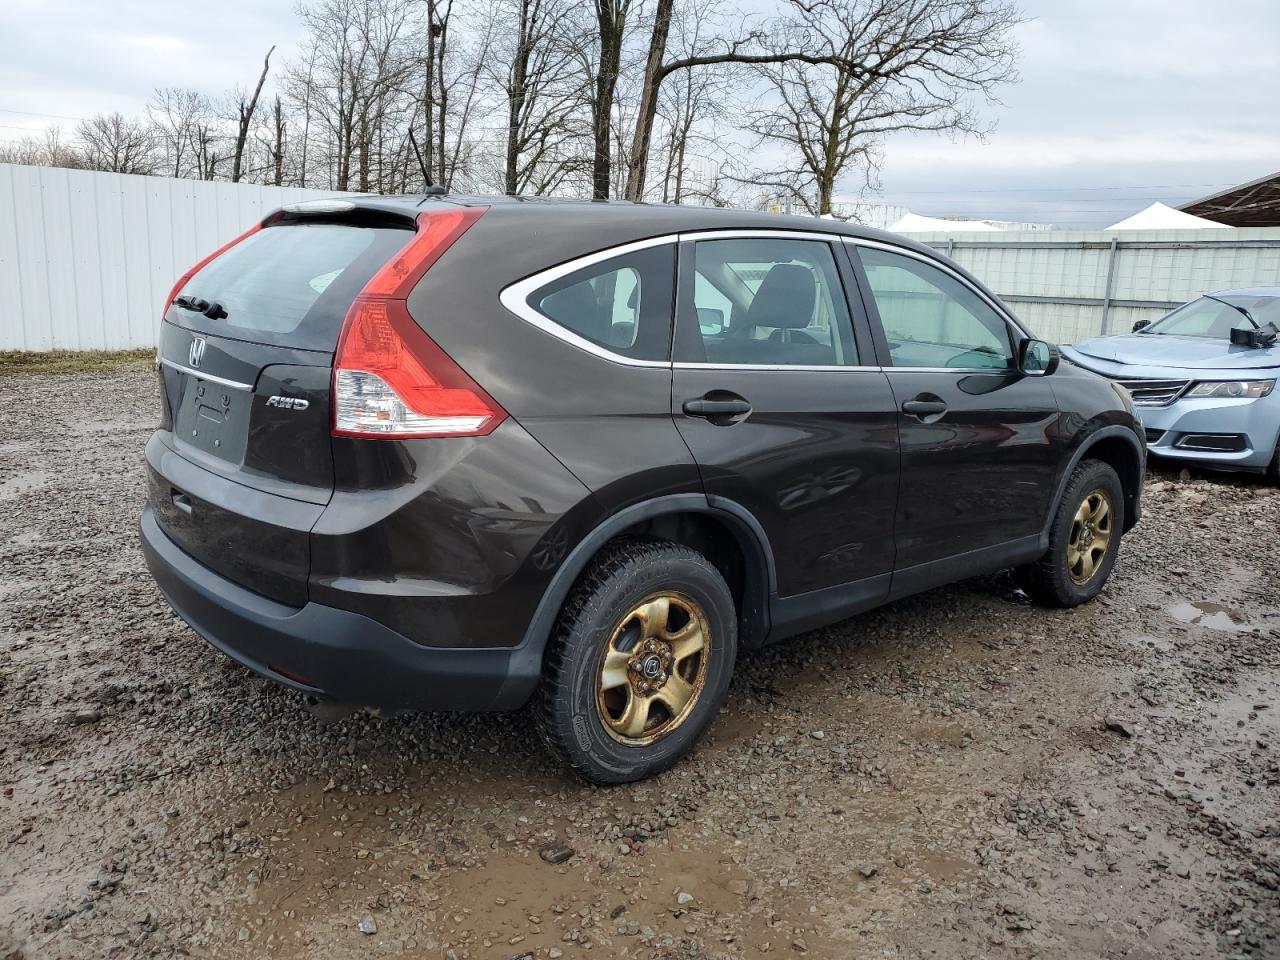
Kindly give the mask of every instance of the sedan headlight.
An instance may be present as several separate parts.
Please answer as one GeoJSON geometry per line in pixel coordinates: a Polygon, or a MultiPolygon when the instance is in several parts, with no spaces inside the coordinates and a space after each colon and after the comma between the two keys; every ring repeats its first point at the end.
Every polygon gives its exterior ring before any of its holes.
{"type": "Polygon", "coordinates": [[[1275,380],[1256,380],[1252,381],[1221,381],[1196,383],[1186,395],[1189,398],[1240,398],[1255,399],[1269,395],[1275,385],[1275,380]]]}

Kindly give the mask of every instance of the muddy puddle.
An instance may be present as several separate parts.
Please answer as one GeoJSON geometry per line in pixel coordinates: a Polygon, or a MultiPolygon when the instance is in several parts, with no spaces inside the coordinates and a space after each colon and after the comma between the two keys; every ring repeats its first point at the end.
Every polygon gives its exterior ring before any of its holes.
{"type": "Polygon", "coordinates": [[[1243,632],[1255,629],[1255,625],[1248,622],[1243,613],[1213,601],[1180,601],[1170,606],[1167,611],[1172,618],[1181,623],[1218,630],[1234,632],[1243,632]]]}

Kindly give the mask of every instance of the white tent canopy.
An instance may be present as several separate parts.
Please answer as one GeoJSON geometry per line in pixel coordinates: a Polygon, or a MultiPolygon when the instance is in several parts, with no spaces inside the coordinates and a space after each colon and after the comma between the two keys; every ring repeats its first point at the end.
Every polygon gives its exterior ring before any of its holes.
{"type": "Polygon", "coordinates": [[[1195,216],[1173,208],[1159,202],[1155,202],[1145,209],[1105,229],[1108,230],[1158,230],[1220,228],[1229,228],[1228,226],[1205,218],[1195,216]]]}
{"type": "Polygon", "coordinates": [[[893,232],[942,232],[946,231],[963,232],[998,232],[1001,228],[980,220],[953,220],[930,217],[909,212],[887,228],[893,232]]]}

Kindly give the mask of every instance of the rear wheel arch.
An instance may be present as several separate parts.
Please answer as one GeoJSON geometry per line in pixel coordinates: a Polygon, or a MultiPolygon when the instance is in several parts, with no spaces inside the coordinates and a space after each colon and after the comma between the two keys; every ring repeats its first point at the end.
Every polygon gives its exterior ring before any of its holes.
{"type": "Polygon", "coordinates": [[[744,507],[723,498],[709,498],[699,493],[685,493],[656,498],[623,508],[602,521],[571,550],[550,581],[526,629],[521,645],[527,656],[541,660],[556,620],[576,583],[584,576],[597,556],[612,543],[620,539],[647,537],[681,544],[701,552],[721,572],[734,595],[738,609],[740,642],[746,647],[760,644],[768,632],[768,604],[775,580],[772,554],[762,527],[744,507]]]}

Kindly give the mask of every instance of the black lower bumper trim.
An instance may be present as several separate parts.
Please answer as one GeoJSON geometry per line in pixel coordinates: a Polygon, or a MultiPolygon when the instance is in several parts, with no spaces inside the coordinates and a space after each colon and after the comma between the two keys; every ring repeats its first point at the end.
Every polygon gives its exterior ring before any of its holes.
{"type": "Polygon", "coordinates": [[[423,646],[363,615],[311,602],[300,608],[284,605],[239,586],[197,562],[166,536],[148,506],[141,519],[141,540],[149,569],[174,611],[215,648],[259,674],[306,693],[343,702],[391,710],[454,710],[477,711],[518,709],[528,698],[539,680],[540,657],[525,648],[439,648],[423,646]]]}

